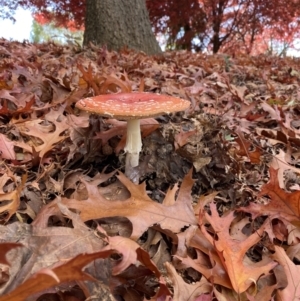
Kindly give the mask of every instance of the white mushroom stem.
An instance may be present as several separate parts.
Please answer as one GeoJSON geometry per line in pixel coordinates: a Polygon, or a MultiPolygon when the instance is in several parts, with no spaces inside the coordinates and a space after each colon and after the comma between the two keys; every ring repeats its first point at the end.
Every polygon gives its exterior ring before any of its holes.
{"type": "Polygon", "coordinates": [[[138,119],[127,120],[127,133],[126,144],[124,150],[126,153],[127,151],[126,160],[125,173],[127,176],[127,171],[134,167],[138,166],[139,162],[139,154],[142,148],[142,141],[141,137],[140,120],[138,119]],[[129,164],[130,166],[127,165],[129,164]]]}

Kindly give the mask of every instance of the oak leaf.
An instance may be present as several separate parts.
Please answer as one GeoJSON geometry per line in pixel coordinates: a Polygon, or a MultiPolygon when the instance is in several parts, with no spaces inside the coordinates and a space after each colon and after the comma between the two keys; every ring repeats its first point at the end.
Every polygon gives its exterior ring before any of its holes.
{"type": "Polygon", "coordinates": [[[266,195],[271,199],[267,205],[261,204],[251,203],[249,206],[240,208],[238,210],[251,213],[253,218],[262,215],[267,215],[271,218],[282,218],[294,224],[299,225],[300,221],[300,191],[296,191],[291,193],[284,190],[279,186],[278,177],[278,171],[271,167],[270,168],[270,180],[267,184],[263,185],[259,194],[258,193],[258,198],[266,195]]]}
{"type": "Polygon", "coordinates": [[[194,215],[192,206],[191,189],[194,182],[192,179],[192,172],[190,171],[185,177],[179,190],[177,199],[175,202],[175,193],[178,189],[177,185],[167,194],[163,204],[160,204],[150,199],[147,194],[145,184],[135,185],[121,173],[117,177],[129,191],[131,196],[125,200],[107,200],[98,192],[98,188],[92,185],[87,182],[83,181],[88,191],[88,198],[82,201],[74,199],[63,198],[62,202],[70,208],[75,209],[80,211],[80,216],[83,221],[118,216],[127,217],[133,225],[133,230],[131,236],[132,239],[136,240],[150,227],[154,225],[159,224],[162,229],[167,229],[176,233],[180,232],[182,228],[191,225],[196,225],[197,221],[194,215]]]}
{"type": "MultiPolygon", "coordinates": [[[[186,283],[178,274],[173,266],[168,262],[166,262],[165,265],[168,275],[170,278],[173,284],[174,290],[174,294],[172,300],[172,301],[193,300],[204,300],[206,299],[201,299],[200,295],[201,296],[212,293],[212,285],[203,277],[202,276],[201,280],[195,283],[191,284],[186,283]]],[[[208,299],[211,300],[213,299],[208,299]]]]}
{"type": "Polygon", "coordinates": [[[181,147],[185,145],[189,142],[188,139],[188,138],[196,133],[196,130],[193,130],[185,132],[181,129],[180,133],[179,133],[174,136],[175,140],[174,142],[176,150],[181,147]]]}
{"type": "Polygon", "coordinates": [[[240,156],[244,156],[248,157],[251,163],[256,164],[260,164],[260,158],[262,154],[262,151],[256,146],[254,150],[250,150],[250,149],[253,145],[252,143],[244,138],[242,133],[240,132],[238,132],[238,137],[235,141],[239,144],[239,150],[236,151],[236,154],[240,156]]]}
{"type": "Polygon", "coordinates": [[[113,276],[122,273],[125,269],[129,267],[130,264],[136,264],[138,260],[148,268],[155,273],[158,278],[161,276],[160,272],[150,258],[149,254],[144,250],[134,241],[125,237],[115,236],[113,237],[107,237],[107,241],[109,244],[102,250],[115,250],[122,254],[122,260],[120,263],[113,267],[113,276]]]}
{"type": "Polygon", "coordinates": [[[190,247],[194,247],[197,255],[195,259],[188,256],[184,257],[174,256],[179,259],[185,268],[190,267],[201,273],[204,277],[214,284],[218,284],[228,288],[232,289],[232,285],[229,278],[226,270],[224,266],[223,267],[223,262],[214,246],[205,236],[199,228],[195,234],[187,243],[190,247]]]}
{"type": "Polygon", "coordinates": [[[246,256],[246,252],[254,245],[260,241],[264,230],[264,225],[246,239],[242,241],[232,238],[229,232],[232,223],[235,217],[234,212],[230,212],[225,216],[219,217],[215,204],[211,204],[210,207],[211,211],[211,215],[205,213],[205,218],[210,224],[213,229],[216,236],[216,239],[208,233],[204,224],[204,215],[200,223],[202,232],[210,243],[214,245],[216,250],[231,281],[233,289],[238,293],[243,293],[250,287],[252,283],[257,281],[259,277],[268,272],[278,264],[266,258],[259,262],[254,263],[246,256]]]}
{"type": "MultiPolygon", "coordinates": [[[[32,147],[34,147],[35,151],[39,153],[40,158],[43,158],[45,154],[53,149],[56,144],[62,141],[66,138],[65,132],[69,129],[69,125],[67,122],[67,118],[63,115],[63,111],[61,109],[58,111],[53,110],[49,113],[47,115],[46,121],[40,119],[25,121],[24,123],[16,125],[20,132],[24,135],[31,137],[32,147]],[[42,143],[37,143],[38,139],[42,141],[42,143]]],[[[16,142],[16,145],[25,149],[32,152],[32,148],[28,145],[21,142],[20,143],[16,142]]]]}
{"type": "Polygon", "coordinates": [[[232,95],[236,96],[238,100],[247,105],[249,105],[245,98],[245,94],[247,90],[247,87],[245,86],[236,86],[232,84],[227,83],[229,91],[233,94],[232,95]]]}
{"type": "Polygon", "coordinates": [[[283,150],[279,149],[279,153],[278,154],[273,156],[273,160],[271,161],[270,166],[271,167],[276,170],[278,170],[277,172],[277,176],[279,184],[280,187],[283,188],[285,187],[284,180],[284,172],[287,170],[291,170],[296,173],[298,174],[300,173],[300,169],[293,166],[291,161],[291,154],[285,153],[283,150]]]}
{"type": "Polygon", "coordinates": [[[70,260],[66,263],[54,268],[45,268],[40,270],[31,277],[25,281],[13,291],[7,294],[0,297],[0,301],[22,301],[36,293],[40,292],[47,289],[59,284],[76,280],[81,281],[87,280],[96,281],[93,277],[86,273],[82,271],[83,267],[89,263],[99,258],[108,258],[114,251],[109,250],[107,251],[100,251],[95,253],[87,254],[82,254],[78,255],[70,260]]]}
{"type": "Polygon", "coordinates": [[[46,220],[44,225],[41,223],[33,223],[29,225],[25,223],[12,223],[5,226],[0,226],[0,241],[19,242],[25,247],[21,249],[21,255],[16,254],[17,258],[13,258],[13,263],[12,268],[16,266],[20,255],[24,259],[20,259],[23,263],[17,271],[11,269],[11,283],[1,287],[0,294],[15,288],[23,283],[25,278],[29,278],[32,274],[37,272],[41,269],[48,268],[55,265],[60,264],[82,253],[95,253],[102,249],[104,245],[102,240],[93,233],[81,220],[78,214],[71,212],[67,207],[58,202],[58,208],[63,215],[72,221],[73,228],[63,227],[48,227],[46,220]],[[26,257],[26,264],[23,262],[26,257]]]}
{"type": "Polygon", "coordinates": [[[15,146],[14,142],[10,140],[4,135],[0,133],[0,144],[1,158],[4,159],[13,160],[15,159],[15,155],[14,146],[15,146]]]}
{"type": "Polygon", "coordinates": [[[28,175],[24,175],[23,174],[22,179],[20,184],[15,183],[16,187],[15,189],[11,191],[6,193],[0,194],[0,204],[3,202],[9,202],[7,204],[0,206],[0,213],[7,213],[7,215],[3,218],[6,222],[10,219],[13,214],[15,214],[19,207],[20,203],[20,196],[26,182],[27,176],[28,175]]]}
{"type": "Polygon", "coordinates": [[[279,262],[279,263],[283,268],[285,273],[288,280],[288,285],[282,290],[277,290],[276,296],[277,296],[276,300],[281,300],[286,301],[291,300],[295,300],[299,299],[300,291],[300,270],[299,266],[296,266],[287,255],[284,249],[280,247],[275,245],[274,248],[275,248],[275,252],[272,256],[273,259],[279,262]]]}

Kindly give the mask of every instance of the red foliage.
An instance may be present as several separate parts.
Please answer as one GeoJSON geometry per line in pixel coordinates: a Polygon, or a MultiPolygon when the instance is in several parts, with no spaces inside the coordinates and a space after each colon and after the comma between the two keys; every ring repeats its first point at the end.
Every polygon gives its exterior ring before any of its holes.
{"type": "Polygon", "coordinates": [[[157,34],[161,32],[168,35],[167,42],[167,46],[171,47],[176,45],[176,48],[181,49],[193,50],[191,49],[200,50],[202,45],[193,43],[193,38],[198,37],[201,41],[200,34],[205,31],[207,23],[206,15],[198,0],[189,0],[185,1],[175,0],[171,1],[167,0],[162,1],[160,0],[152,0],[150,1],[146,1],[151,21],[157,34]]]}
{"type": "MultiPolygon", "coordinates": [[[[221,50],[227,52],[235,52],[251,53],[257,41],[262,41],[265,37],[269,43],[271,37],[274,39],[285,42],[295,38],[298,30],[296,25],[295,18],[300,7],[299,3],[288,2],[283,0],[263,1],[265,0],[230,0],[226,1],[222,0],[192,0],[186,1],[174,0],[152,1],[147,0],[147,4],[152,22],[156,33],[163,32],[167,34],[167,47],[183,48],[189,50],[193,49],[196,50],[210,49],[215,53],[221,50]]],[[[260,51],[265,51],[267,47],[263,47],[260,51]]]]}
{"type": "Polygon", "coordinates": [[[52,21],[46,16],[47,15],[40,13],[38,13],[34,15],[34,20],[41,25],[44,25],[52,21]]]}
{"type": "MultiPolygon", "coordinates": [[[[156,34],[163,34],[168,48],[183,49],[199,51],[206,50],[217,52],[257,54],[271,50],[270,42],[278,41],[290,47],[293,40],[299,36],[299,25],[296,19],[300,11],[300,1],[274,0],[270,1],[260,0],[191,0],[146,0],[152,25],[156,34]]],[[[65,26],[72,30],[83,29],[85,13],[85,0],[23,0],[18,3],[24,7],[31,7],[34,11],[35,19],[42,24],[52,20],[59,26],[65,26]]],[[[17,8],[3,0],[5,5],[10,11],[17,8]]]]}
{"type": "Polygon", "coordinates": [[[35,20],[40,23],[40,21],[44,24],[49,22],[54,21],[57,26],[63,26],[67,27],[72,30],[76,30],[83,29],[84,24],[85,10],[85,0],[75,0],[71,1],[61,0],[22,0],[19,4],[24,7],[28,7],[32,8],[34,12],[35,20]]]}

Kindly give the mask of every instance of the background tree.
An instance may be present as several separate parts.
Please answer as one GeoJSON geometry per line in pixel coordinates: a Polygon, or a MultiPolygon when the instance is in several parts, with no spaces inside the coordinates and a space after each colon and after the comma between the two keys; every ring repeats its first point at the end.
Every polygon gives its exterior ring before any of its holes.
{"type": "Polygon", "coordinates": [[[49,20],[54,20],[56,25],[65,26],[71,20],[76,28],[86,26],[84,42],[94,41],[98,44],[107,44],[110,48],[117,49],[126,45],[132,48],[142,50],[148,53],[156,53],[159,49],[152,34],[147,13],[144,6],[146,2],[152,26],[156,34],[164,35],[167,49],[188,49],[186,50],[236,53],[240,52],[254,54],[269,51],[270,45],[283,45],[286,52],[286,46],[291,47],[300,34],[300,0],[294,0],[206,0],[112,0],[22,0],[16,1],[0,0],[7,7],[9,12],[16,7],[16,3],[32,9],[34,13],[40,12],[49,20]]]}
{"type": "Polygon", "coordinates": [[[0,14],[0,18],[5,19],[9,19],[13,21],[15,21],[14,16],[14,11],[18,8],[19,4],[18,1],[4,0],[0,0],[0,8],[1,6],[0,14]]]}
{"type": "Polygon", "coordinates": [[[167,49],[182,49],[200,51],[205,47],[203,34],[207,28],[207,22],[208,22],[206,14],[203,10],[198,0],[187,0],[183,1],[177,0],[167,0],[163,1],[159,0],[146,1],[153,27],[157,34],[161,33],[165,36],[166,46],[167,49]]]}
{"type": "Polygon", "coordinates": [[[152,31],[148,14],[144,0],[86,0],[86,16],[85,21],[84,44],[91,42],[102,45],[107,45],[109,49],[115,49],[117,50],[125,46],[127,46],[134,49],[141,50],[149,54],[153,54],[161,52],[158,44],[152,31]]]}
{"type": "Polygon", "coordinates": [[[189,0],[185,1],[177,0],[147,0],[146,2],[149,12],[150,18],[152,22],[156,33],[165,32],[167,36],[167,47],[180,48],[184,45],[188,49],[203,49],[210,50],[214,53],[221,51],[233,52],[238,51],[251,53],[257,41],[264,40],[270,36],[271,31],[273,36],[283,43],[287,40],[295,40],[298,36],[299,31],[300,1],[272,0],[268,1],[262,0],[189,0]]]}
{"type": "MultiPolygon", "coordinates": [[[[161,53],[161,50],[152,31],[148,14],[144,0],[74,0],[70,1],[66,0],[18,0],[17,3],[23,7],[31,9],[34,14],[43,15],[44,19],[49,21],[53,20],[56,26],[65,26],[72,21],[75,28],[80,29],[83,25],[85,26],[84,41],[85,45],[91,42],[100,45],[105,45],[110,49],[118,50],[123,47],[127,47],[143,51],[149,54],[161,53]]],[[[13,7],[7,3],[7,7],[13,9],[13,7]]]]}

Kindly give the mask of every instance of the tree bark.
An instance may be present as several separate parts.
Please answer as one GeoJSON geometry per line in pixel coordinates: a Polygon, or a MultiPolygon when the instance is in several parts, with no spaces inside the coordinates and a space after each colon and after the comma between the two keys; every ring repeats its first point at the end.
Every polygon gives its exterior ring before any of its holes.
{"type": "Polygon", "coordinates": [[[126,47],[140,51],[143,51],[148,54],[157,54],[161,52],[161,50],[152,31],[149,16],[146,7],[145,0],[86,0],[86,12],[85,25],[84,40],[83,44],[86,45],[90,42],[102,46],[106,45],[109,50],[119,50],[122,48],[126,47]]]}

